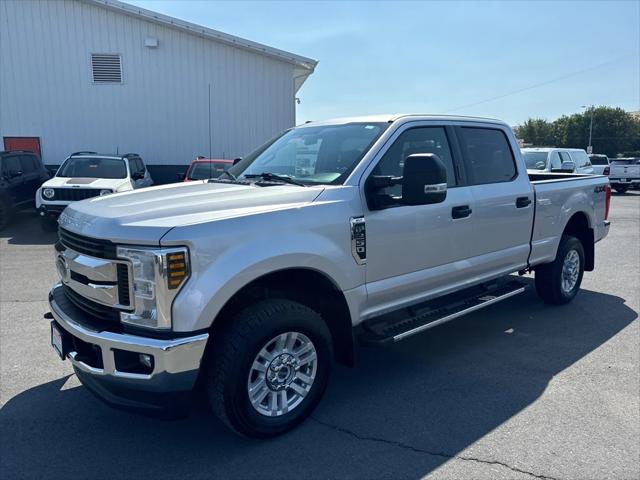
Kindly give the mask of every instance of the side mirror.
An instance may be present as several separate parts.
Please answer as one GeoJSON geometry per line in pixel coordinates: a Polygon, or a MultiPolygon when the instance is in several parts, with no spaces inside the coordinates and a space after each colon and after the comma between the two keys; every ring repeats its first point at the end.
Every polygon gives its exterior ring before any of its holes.
{"type": "Polygon", "coordinates": [[[244,157],[238,157],[233,160],[233,165],[235,165],[244,159],[242,158],[244,157]]]}
{"type": "Polygon", "coordinates": [[[559,169],[552,169],[552,172],[565,173],[572,173],[576,170],[576,166],[575,162],[571,161],[564,161],[559,169]]]}
{"type": "Polygon", "coordinates": [[[405,205],[421,205],[439,203],[445,200],[447,193],[447,173],[445,165],[437,155],[433,154],[412,154],[404,162],[402,185],[402,194],[401,203],[405,205]]]}
{"type": "Polygon", "coordinates": [[[134,172],[132,175],[132,179],[134,180],[138,180],[143,179],[145,175],[144,172],[134,172]]]}
{"type": "Polygon", "coordinates": [[[176,179],[179,181],[184,181],[186,177],[186,173],[179,173],[177,174],[176,175],[176,179]]]}
{"type": "Polygon", "coordinates": [[[19,177],[23,175],[23,172],[18,170],[19,171],[14,170],[9,172],[8,174],[9,178],[14,178],[19,177]]]}

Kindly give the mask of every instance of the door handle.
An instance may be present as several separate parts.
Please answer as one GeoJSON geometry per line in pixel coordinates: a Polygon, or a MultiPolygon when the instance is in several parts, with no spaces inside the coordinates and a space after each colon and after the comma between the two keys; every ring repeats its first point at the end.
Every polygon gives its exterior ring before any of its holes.
{"type": "Polygon", "coordinates": [[[526,207],[532,203],[532,202],[529,197],[518,197],[516,200],[516,208],[522,208],[526,207]]]}
{"type": "Polygon", "coordinates": [[[462,205],[464,206],[457,206],[452,208],[452,218],[455,219],[463,218],[468,217],[472,213],[472,209],[467,205],[462,205]]]}

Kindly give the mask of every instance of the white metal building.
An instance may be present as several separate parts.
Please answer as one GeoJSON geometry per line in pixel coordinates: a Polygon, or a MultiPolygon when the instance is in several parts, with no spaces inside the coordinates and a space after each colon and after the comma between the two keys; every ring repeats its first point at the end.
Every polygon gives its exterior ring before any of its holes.
{"type": "Polygon", "coordinates": [[[0,132],[6,149],[38,144],[45,165],[58,165],[73,151],[86,150],[108,153],[137,152],[144,158],[156,180],[168,181],[197,155],[225,158],[243,156],[284,129],[295,125],[295,94],[317,65],[317,61],[113,0],[1,0],[0,5],[0,132]]]}

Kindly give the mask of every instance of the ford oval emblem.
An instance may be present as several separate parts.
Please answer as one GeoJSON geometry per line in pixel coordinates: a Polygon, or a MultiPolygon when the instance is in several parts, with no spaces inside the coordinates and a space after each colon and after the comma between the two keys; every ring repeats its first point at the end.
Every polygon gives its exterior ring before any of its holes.
{"type": "Polygon", "coordinates": [[[56,261],[56,267],[59,275],[63,283],[67,283],[70,279],[70,269],[64,256],[59,254],[56,261]]]}

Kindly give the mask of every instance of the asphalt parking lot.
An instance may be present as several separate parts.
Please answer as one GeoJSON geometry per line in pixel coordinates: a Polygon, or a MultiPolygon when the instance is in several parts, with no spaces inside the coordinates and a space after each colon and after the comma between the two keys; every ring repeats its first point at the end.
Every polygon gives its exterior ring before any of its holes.
{"type": "Polygon", "coordinates": [[[529,479],[640,478],[640,331],[637,317],[640,306],[640,193],[631,192],[613,197],[610,235],[596,247],[596,271],[585,275],[582,293],[568,306],[550,308],[537,299],[532,287],[524,294],[386,349],[359,349],[357,368],[336,368],[325,397],[311,419],[291,433],[269,441],[250,441],[232,435],[200,406],[185,420],[166,422],[117,411],[101,404],[79,385],[68,362],[60,362],[49,345],[49,322],[43,319],[48,289],[56,280],[53,258],[54,234],[42,234],[33,214],[24,214],[0,236],[0,472],[2,478],[410,478],[529,479]]]}

